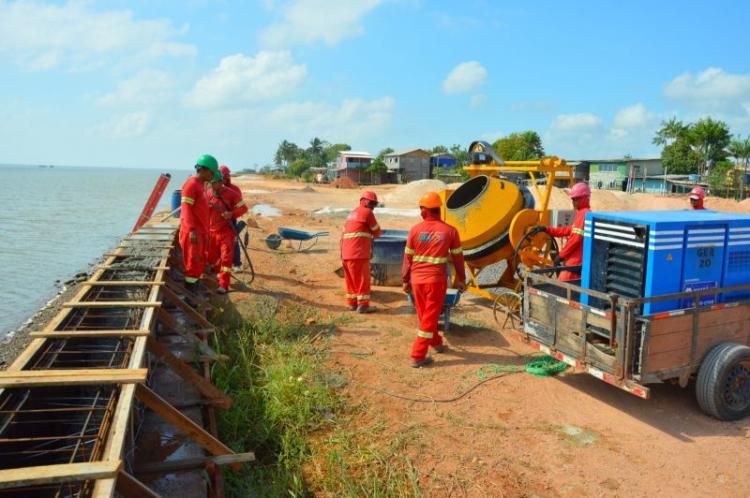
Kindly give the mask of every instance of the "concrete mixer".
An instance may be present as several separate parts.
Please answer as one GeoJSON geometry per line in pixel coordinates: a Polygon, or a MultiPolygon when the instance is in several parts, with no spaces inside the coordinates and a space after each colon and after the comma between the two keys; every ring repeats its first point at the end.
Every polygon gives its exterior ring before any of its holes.
{"type": "Polygon", "coordinates": [[[550,225],[550,213],[548,205],[553,186],[558,182],[570,186],[573,182],[573,170],[563,159],[552,157],[529,161],[503,161],[488,142],[475,141],[470,146],[471,163],[463,169],[472,177],[454,191],[445,191],[444,220],[458,230],[462,241],[468,280],[467,291],[493,300],[496,311],[504,311],[506,315],[518,316],[523,272],[536,268],[554,266],[553,258],[557,249],[556,241],[545,233],[528,233],[531,228],[538,225],[550,225]],[[481,284],[478,280],[479,274],[492,266],[496,276],[481,284]]]}

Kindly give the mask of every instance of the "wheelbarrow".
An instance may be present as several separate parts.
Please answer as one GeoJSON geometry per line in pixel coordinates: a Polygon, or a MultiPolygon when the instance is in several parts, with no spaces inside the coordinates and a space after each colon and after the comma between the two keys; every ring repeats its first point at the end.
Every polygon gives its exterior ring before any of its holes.
{"type": "MultiPolygon", "coordinates": [[[[451,311],[460,301],[461,292],[456,289],[449,289],[447,291],[444,299],[443,310],[439,320],[443,322],[443,331],[447,334],[450,328],[450,323],[451,311]]],[[[413,297],[411,293],[408,294],[408,299],[411,305],[414,305],[413,297]]]]}
{"type": "Polygon", "coordinates": [[[278,227],[277,234],[270,234],[265,240],[268,247],[275,250],[280,247],[282,240],[286,240],[299,242],[299,246],[296,250],[299,252],[307,251],[317,244],[319,237],[330,235],[328,231],[316,232],[310,232],[302,230],[284,227],[278,227]]]}

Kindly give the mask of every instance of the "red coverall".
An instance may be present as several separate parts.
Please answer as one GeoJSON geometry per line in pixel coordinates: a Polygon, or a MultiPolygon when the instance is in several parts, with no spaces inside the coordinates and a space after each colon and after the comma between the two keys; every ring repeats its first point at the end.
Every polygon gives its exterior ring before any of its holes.
{"type": "Polygon", "coordinates": [[[236,234],[232,227],[232,221],[246,213],[248,209],[243,200],[241,193],[222,185],[217,192],[209,187],[207,193],[210,210],[210,239],[208,253],[208,261],[214,270],[219,272],[219,286],[225,289],[229,288],[234,254],[234,242],[236,234]],[[222,214],[227,212],[231,213],[231,220],[223,219],[222,214]]]}
{"type": "Polygon", "coordinates": [[[348,306],[352,307],[356,306],[365,307],[369,306],[371,277],[370,270],[370,261],[372,254],[372,238],[380,236],[381,231],[372,210],[366,207],[367,200],[361,200],[360,205],[350,213],[344,225],[341,241],[341,257],[345,275],[346,291],[346,301],[348,306]]]}
{"type": "Polygon", "coordinates": [[[438,321],[443,309],[447,286],[447,264],[451,258],[456,270],[457,281],[465,283],[464,259],[460,238],[456,229],[440,220],[438,216],[424,210],[424,221],[411,228],[407,239],[402,268],[402,278],[404,283],[410,283],[419,323],[417,336],[412,346],[411,359],[416,362],[424,360],[430,346],[438,347],[444,342],[438,331],[438,321]]]}
{"type": "MultiPolygon", "coordinates": [[[[578,266],[582,264],[584,229],[585,214],[590,210],[589,197],[582,197],[578,202],[578,208],[575,212],[574,222],[572,226],[560,227],[546,227],[547,233],[554,237],[568,237],[568,241],[559,253],[559,257],[565,266],[578,266]]],[[[558,280],[563,281],[580,280],[580,274],[568,271],[561,271],[558,280]]]]}
{"type": "Polygon", "coordinates": [[[179,239],[183,255],[185,281],[191,284],[196,282],[202,274],[205,268],[205,256],[208,239],[209,219],[209,207],[206,196],[203,182],[196,176],[190,176],[183,185],[181,195],[180,228],[179,239]],[[190,232],[195,232],[197,237],[195,242],[190,241],[190,232]]]}

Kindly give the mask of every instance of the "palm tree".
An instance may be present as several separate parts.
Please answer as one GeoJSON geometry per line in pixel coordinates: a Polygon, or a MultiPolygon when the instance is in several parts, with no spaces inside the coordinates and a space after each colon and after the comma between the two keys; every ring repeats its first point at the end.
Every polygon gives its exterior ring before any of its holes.
{"type": "Polygon", "coordinates": [[[652,141],[656,145],[666,145],[678,139],[686,136],[690,129],[690,125],[686,125],[681,121],[676,119],[676,117],[672,117],[669,121],[662,121],[660,129],[652,141]]]}
{"type": "Polygon", "coordinates": [[[748,162],[750,158],[750,138],[746,137],[744,140],[739,137],[730,142],[727,148],[727,151],[730,156],[735,158],[737,165],[741,165],[744,172],[741,184],[743,187],[742,196],[744,199],[747,174],[748,162]]]}

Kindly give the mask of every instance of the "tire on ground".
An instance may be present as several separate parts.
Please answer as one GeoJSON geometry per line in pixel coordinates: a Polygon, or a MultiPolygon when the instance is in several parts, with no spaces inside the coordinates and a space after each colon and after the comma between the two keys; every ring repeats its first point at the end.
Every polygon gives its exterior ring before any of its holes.
{"type": "Polygon", "coordinates": [[[750,347],[734,343],[726,342],[716,346],[705,356],[698,373],[696,385],[696,398],[702,410],[707,414],[721,420],[727,421],[738,420],[750,414],[750,347]]]}

